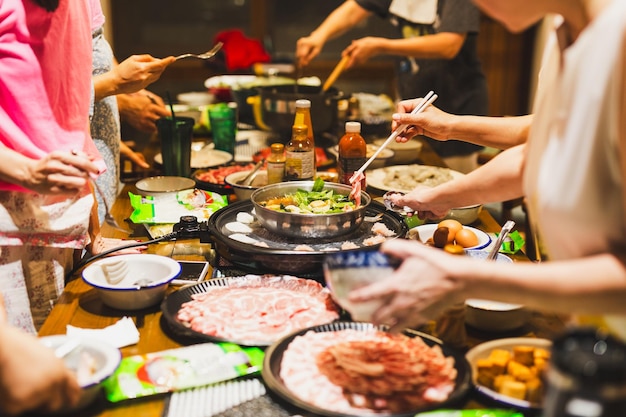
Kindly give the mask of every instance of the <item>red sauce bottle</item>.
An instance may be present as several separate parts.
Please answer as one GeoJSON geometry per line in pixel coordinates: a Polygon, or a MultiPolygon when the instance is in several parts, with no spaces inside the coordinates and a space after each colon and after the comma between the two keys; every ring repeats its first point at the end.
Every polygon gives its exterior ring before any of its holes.
{"type": "MultiPolygon", "coordinates": [[[[367,160],[367,147],[364,138],[360,135],[361,127],[361,123],[352,121],[345,124],[345,134],[340,140],[338,146],[338,163],[339,179],[341,183],[350,185],[350,179],[355,172],[358,171],[367,160]]],[[[366,186],[365,178],[363,178],[361,184],[363,191],[366,186]]]]}

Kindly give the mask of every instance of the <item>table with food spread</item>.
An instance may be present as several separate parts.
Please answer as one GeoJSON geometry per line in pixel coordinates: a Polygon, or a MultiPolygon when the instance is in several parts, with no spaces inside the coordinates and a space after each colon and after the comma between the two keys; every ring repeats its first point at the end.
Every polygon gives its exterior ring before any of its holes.
{"type": "MultiPolygon", "coordinates": [[[[355,394],[343,409],[325,408],[335,394],[318,385],[320,375],[310,374],[305,365],[315,366],[312,352],[332,345],[339,334],[346,335],[344,342],[379,346],[386,334],[368,332],[374,328],[369,324],[350,321],[344,312],[326,308],[332,302],[326,289],[322,272],[320,249],[316,246],[301,251],[282,247],[268,253],[266,248],[256,251],[250,249],[264,240],[264,234],[252,234],[256,243],[225,237],[226,232],[244,234],[232,224],[247,224],[243,219],[251,212],[250,201],[234,201],[210,217],[208,228],[186,238],[149,244],[146,252],[179,260],[211,261],[207,279],[197,284],[179,287],[170,286],[162,304],[139,310],[118,310],[104,304],[96,289],[84,282],[79,273],[71,280],[40,331],[39,336],[65,334],[68,325],[88,329],[101,329],[114,324],[124,317],[130,317],[139,331],[139,342],[121,349],[123,358],[209,343],[233,342],[248,348],[256,345],[265,355],[262,372],[253,372],[238,379],[239,385],[227,385],[231,382],[219,382],[220,391],[186,390],[196,392],[195,397],[183,398],[180,394],[162,393],[112,402],[102,395],[96,402],[75,415],[120,416],[268,415],[360,415],[353,406],[360,401],[371,401],[370,406],[376,408],[381,401],[391,405],[392,415],[415,415],[411,410],[501,408],[517,407],[531,414],[537,408],[528,402],[507,401],[508,397],[472,387],[472,373],[480,371],[479,380],[491,378],[488,372],[465,361],[465,351],[469,349],[475,360],[497,364],[497,359],[489,357],[493,350],[535,349],[543,352],[544,344],[527,342],[553,337],[564,328],[564,317],[532,311],[522,327],[505,331],[487,332],[468,326],[465,349],[453,349],[430,335],[437,325],[431,324],[402,336],[410,339],[411,349],[448,370],[451,386],[441,398],[448,400],[426,406],[405,392],[391,399],[382,391],[395,389],[392,381],[372,400],[355,394]],[[262,329],[258,321],[218,337],[206,336],[215,328],[227,327],[232,310],[247,311],[256,302],[254,298],[275,297],[277,305],[284,305],[283,314],[297,315],[299,309],[312,311],[313,331],[306,333],[298,326],[277,337],[262,329]],[[207,323],[193,324],[198,312],[195,305],[183,307],[197,295],[215,297],[211,302],[219,305],[225,289],[231,291],[230,302],[207,323]],[[218,402],[227,397],[240,395],[244,389],[249,401],[234,407],[226,405],[214,412],[198,412],[208,408],[208,402],[218,402]],[[321,399],[314,404],[306,403],[307,389],[299,390],[290,387],[308,384],[321,399]],[[323,308],[315,311],[319,306],[293,307],[308,303],[310,299],[321,300],[323,308]],[[493,339],[493,349],[477,349],[493,339]],[[261,291],[250,297],[245,294],[251,288],[261,291]],[[442,354],[455,360],[441,362],[442,354]],[[295,299],[290,291],[304,295],[295,299]],[[498,344],[499,340],[506,341],[507,346],[498,344]],[[250,274],[272,276],[259,278],[250,274]]],[[[139,194],[135,184],[128,183],[111,210],[115,218],[132,232],[128,235],[107,225],[101,229],[104,236],[145,241],[152,237],[148,228],[128,220],[133,208],[129,194],[139,194]]],[[[342,380],[336,372],[338,362],[355,363],[359,358],[345,358],[346,352],[337,348],[325,350],[317,362],[330,380],[342,380]]],[[[374,217],[392,231],[406,231],[401,218],[385,210],[383,204],[372,202],[376,207],[365,215],[374,217]]],[[[501,227],[484,209],[471,227],[491,238],[501,227]]],[[[420,152],[420,164],[442,166],[441,160],[425,145],[420,152]]],[[[390,359],[390,366],[400,366],[399,374],[415,378],[402,364],[410,359],[404,356],[399,365],[390,359]]],[[[517,262],[529,261],[519,252],[511,256],[517,262]]],[[[353,382],[369,381],[367,373],[353,382]]],[[[387,343],[407,342],[390,337],[387,343]]],[[[153,371],[144,365],[144,377],[153,371]]],[[[350,251],[339,246],[331,252],[350,251]]],[[[266,320],[284,320],[278,317],[266,320]]]]}

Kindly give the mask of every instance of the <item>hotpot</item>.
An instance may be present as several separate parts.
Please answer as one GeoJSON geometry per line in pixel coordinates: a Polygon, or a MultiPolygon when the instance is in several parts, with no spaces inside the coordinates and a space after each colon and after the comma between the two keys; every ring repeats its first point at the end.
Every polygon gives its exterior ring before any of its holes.
{"type": "MultiPolygon", "coordinates": [[[[228,230],[227,224],[237,221],[238,213],[251,213],[255,208],[251,200],[234,202],[212,214],[207,222],[208,236],[213,246],[215,258],[212,262],[214,266],[229,267],[228,263],[250,273],[286,273],[301,276],[305,274],[323,282],[322,266],[325,255],[332,251],[348,252],[363,249],[365,240],[373,236],[371,218],[383,223],[387,228],[395,232],[394,238],[404,238],[409,229],[401,216],[386,209],[382,203],[373,200],[364,210],[364,221],[354,230],[346,234],[327,238],[298,238],[282,236],[264,229],[257,220],[252,226],[254,231],[248,235],[259,243],[246,243],[231,238],[233,233],[228,230]],[[355,244],[356,249],[342,249],[342,243],[349,242],[355,244]],[[298,250],[299,244],[308,246],[310,250],[298,250]],[[225,265],[221,259],[227,260],[225,265]]],[[[373,250],[381,245],[376,244],[367,247],[373,250]]]]}
{"type": "MultiPolygon", "coordinates": [[[[294,181],[267,185],[255,190],[250,197],[255,209],[256,217],[263,227],[272,232],[282,236],[304,239],[327,238],[337,237],[351,232],[360,226],[363,221],[366,209],[371,202],[371,197],[361,190],[361,205],[354,210],[340,213],[324,214],[305,214],[282,212],[266,208],[261,203],[270,199],[294,194],[299,190],[311,191],[315,181],[294,181]]],[[[325,183],[324,190],[331,190],[337,194],[349,195],[351,191],[351,186],[337,183],[325,183]]]]}
{"type": "Polygon", "coordinates": [[[329,131],[337,125],[338,115],[338,100],[347,99],[346,95],[334,88],[329,88],[326,92],[322,92],[321,86],[296,85],[279,85],[277,86],[270,86],[256,87],[259,95],[248,97],[248,103],[252,105],[255,122],[259,128],[277,132],[285,141],[290,137],[295,115],[295,102],[299,99],[307,99],[311,101],[311,116],[313,128],[315,134],[329,131]]]}

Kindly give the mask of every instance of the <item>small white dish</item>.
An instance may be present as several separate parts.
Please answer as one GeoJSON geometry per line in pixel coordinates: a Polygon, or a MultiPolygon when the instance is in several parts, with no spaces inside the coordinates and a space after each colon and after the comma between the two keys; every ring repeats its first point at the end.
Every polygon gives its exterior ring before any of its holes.
{"type": "MultiPolygon", "coordinates": [[[[423,146],[422,142],[416,139],[413,139],[403,143],[400,143],[393,140],[385,147],[394,151],[394,155],[390,162],[392,164],[398,165],[414,163],[419,159],[419,154],[423,146]]],[[[386,141],[385,137],[380,139],[374,140],[374,145],[380,146],[386,141]]]]}
{"type": "MultiPolygon", "coordinates": [[[[77,371],[78,382],[81,387],[81,396],[78,404],[71,408],[62,409],[62,413],[73,412],[83,409],[96,400],[101,391],[102,386],[101,383],[113,374],[121,362],[121,353],[119,349],[95,339],[83,338],[76,338],[78,343],[76,347],[63,356],[63,360],[68,368],[77,371]]],[[[64,335],[54,335],[39,338],[40,343],[53,350],[70,341],[71,337],[64,335]]]]}
{"type": "Polygon", "coordinates": [[[196,184],[194,180],[186,177],[166,176],[157,176],[155,177],[150,177],[139,180],[135,185],[138,191],[149,195],[152,193],[165,193],[176,192],[187,189],[194,188],[196,184]]]}
{"type": "MultiPolygon", "coordinates": [[[[491,237],[486,233],[478,229],[468,226],[463,226],[464,229],[471,230],[477,237],[479,242],[476,246],[465,248],[467,251],[474,250],[483,249],[487,247],[491,242],[491,237]]],[[[433,236],[434,232],[438,226],[437,224],[423,224],[425,225],[416,226],[417,231],[419,234],[420,240],[424,243],[433,236]]]]}
{"type": "Polygon", "coordinates": [[[250,185],[244,185],[240,183],[252,170],[248,170],[244,171],[235,172],[226,176],[224,180],[225,184],[230,185],[233,189],[238,201],[249,200],[253,191],[268,184],[267,170],[259,170],[257,174],[250,185]]]}
{"type": "Polygon", "coordinates": [[[187,92],[178,94],[176,98],[180,103],[185,104],[191,106],[198,106],[207,105],[215,102],[215,96],[208,92],[199,91],[197,92],[187,92]]]}

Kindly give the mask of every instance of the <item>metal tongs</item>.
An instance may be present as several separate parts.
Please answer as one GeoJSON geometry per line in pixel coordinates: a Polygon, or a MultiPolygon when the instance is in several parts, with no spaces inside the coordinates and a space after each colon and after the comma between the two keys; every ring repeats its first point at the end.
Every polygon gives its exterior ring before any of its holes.
{"type": "MultiPolygon", "coordinates": [[[[353,174],[349,181],[352,185],[360,177],[367,168],[376,158],[385,147],[408,127],[411,126],[408,124],[403,124],[398,126],[385,141],[363,165],[360,169],[353,174]]],[[[433,102],[439,97],[432,91],[430,91],[414,109],[410,114],[415,115],[422,112],[433,102]]]]}

